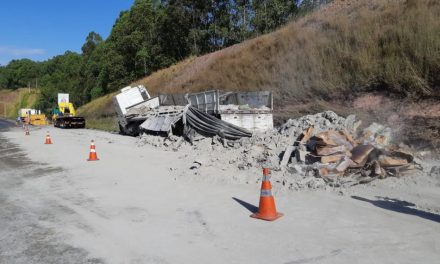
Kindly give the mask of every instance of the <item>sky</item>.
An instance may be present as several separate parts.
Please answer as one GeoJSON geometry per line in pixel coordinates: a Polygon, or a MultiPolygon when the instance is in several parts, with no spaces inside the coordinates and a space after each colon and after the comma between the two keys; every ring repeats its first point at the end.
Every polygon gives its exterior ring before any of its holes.
{"type": "Polygon", "coordinates": [[[50,59],[54,56],[62,54],[68,50],[77,52],[81,52],[81,47],[84,43],[86,37],[90,31],[94,31],[100,34],[103,38],[107,38],[115,21],[118,17],[120,12],[130,8],[134,0],[0,0],[0,65],[6,65],[10,60],[15,59],[27,58],[39,61],[50,59]]]}

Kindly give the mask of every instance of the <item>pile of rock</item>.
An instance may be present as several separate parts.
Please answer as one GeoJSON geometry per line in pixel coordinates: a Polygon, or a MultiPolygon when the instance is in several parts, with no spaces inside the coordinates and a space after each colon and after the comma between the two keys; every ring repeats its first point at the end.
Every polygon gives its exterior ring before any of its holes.
{"type": "Polygon", "coordinates": [[[265,133],[256,133],[251,137],[233,141],[229,141],[216,136],[212,138],[201,137],[190,143],[185,141],[180,137],[173,136],[166,138],[149,135],[142,135],[139,141],[140,146],[148,144],[168,150],[178,151],[186,154],[181,157],[188,162],[188,170],[180,173],[191,175],[198,175],[206,173],[210,170],[215,171],[223,171],[230,170],[235,171],[231,177],[240,182],[251,182],[260,180],[262,165],[271,168],[273,180],[280,186],[291,189],[315,188],[324,188],[328,185],[338,185],[357,184],[388,176],[398,176],[415,168],[414,160],[410,154],[398,150],[390,144],[391,140],[391,130],[381,125],[374,123],[358,134],[357,130],[361,122],[356,120],[354,114],[344,118],[330,111],[289,120],[277,130],[266,131],[265,133]]]}
{"type": "Polygon", "coordinates": [[[331,111],[326,111],[313,115],[308,115],[301,117],[297,119],[290,119],[284,124],[280,127],[279,132],[282,134],[294,139],[298,138],[305,130],[312,126],[314,127],[314,133],[318,133],[323,132],[329,130],[345,130],[352,131],[358,127],[361,122],[355,120],[355,115],[350,115],[346,118],[339,116],[335,113],[331,111]]]}
{"type": "Polygon", "coordinates": [[[157,136],[149,134],[143,134],[139,137],[138,144],[137,142],[138,147],[141,147],[145,145],[151,145],[155,147],[167,149],[171,149],[175,151],[177,151],[181,145],[184,141],[182,137],[174,136],[176,135],[171,135],[167,137],[157,136]]]}
{"type": "Polygon", "coordinates": [[[313,169],[316,176],[322,178],[327,182],[331,182],[340,181],[343,176],[345,181],[354,184],[370,182],[378,178],[384,178],[390,176],[394,176],[399,177],[407,173],[413,173],[415,169],[420,168],[414,161],[414,157],[408,152],[402,150],[391,144],[391,129],[375,123],[364,129],[361,134],[356,132],[360,122],[355,122],[355,117],[343,121],[341,120],[336,123],[339,127],[335,129],[334,127],[323,131],[322,127],[318,122],[317,133],[315,129],[315,125],[311,124],[297,137],[298,130],[291,130],[292,136],[297,138],[292,145],[286,147],[281,163],[282,168],[287,166],[292,157],[296,157],[296,162],[305,165],[313,165],[313,169]]]}

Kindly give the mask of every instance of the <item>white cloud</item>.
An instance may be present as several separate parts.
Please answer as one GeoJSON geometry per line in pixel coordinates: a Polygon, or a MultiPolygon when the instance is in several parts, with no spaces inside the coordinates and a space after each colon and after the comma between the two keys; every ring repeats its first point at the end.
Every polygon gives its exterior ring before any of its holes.
{"type": "Polygon", "coordinates": [[[43,49],[35,48],[20,48],[5,46],[0,46],[0,54],[5,55],[21,56],[38,55],[42,55],[46,53],[47,52],[43,49]]]}

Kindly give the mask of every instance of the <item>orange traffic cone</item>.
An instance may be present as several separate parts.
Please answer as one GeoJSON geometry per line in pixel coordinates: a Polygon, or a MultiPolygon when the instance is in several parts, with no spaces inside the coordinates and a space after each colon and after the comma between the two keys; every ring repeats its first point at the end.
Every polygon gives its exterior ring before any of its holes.
{"type": "Polygon", "coordinates": [[[30,135],[29,129],[27,126],[25,129],[25,135],[30,135]]]}
{"type": "Polygon", "coordinates": [[[268,221],[274,221],[284,215],[276,211],[275,201],[272,195],[272,188],[270,180],[269,172],[269,168],[263,168],[263,179],[261,187],[261,192],[258,212],[251,215],[251,217],[268,221]]]}
{"type": "Polygon", "coordinates": [[[95,147],[94,140],[91,140],[90,150],[89,157],[88,161],[97,161],[99,160],[96,153],[95,147]]]}
{"type": "Polygon", "coordinates": [[[51,138],[49,134],[49,132],[47,132],[46,139],[45,138],[45,143],[43,144],[52,144],[51,138]]]}

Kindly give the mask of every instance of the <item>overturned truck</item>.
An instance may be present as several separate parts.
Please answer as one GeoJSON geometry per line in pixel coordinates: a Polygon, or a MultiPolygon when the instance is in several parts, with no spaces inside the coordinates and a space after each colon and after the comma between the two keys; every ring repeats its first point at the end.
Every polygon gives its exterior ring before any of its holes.
{"type": "Polygon", "coordinates": [[[120,93],[113,97],[113,103],[118,119],[119,129],[121,134],[130,135],[135,136],[139,134],[139,125],[143,123],[146,119],[140,114],[156,108],[160,105],[157,97],[152,98],[144,86],[140,85],[135,87],[128,86],[121,89],[120,93]]]}
{"type": "Polygon", "coordinates": [[[258,132],[273,129],[273,102],[272,93],[267,91],[251,92],[230,92],[222,93],[218,90],[195,93],[179,94],[160,94],[156,97],[151,97],[144,86],[125,87],[113,99],[114,106],[117,114],[121,133],[134,136],[144,133],[168,136],[172,134],[185,137],[190,140],[196,135],[209,136],[218,136],[228,139],[235,139],[252,136],[252,132],[258,132]]]}

